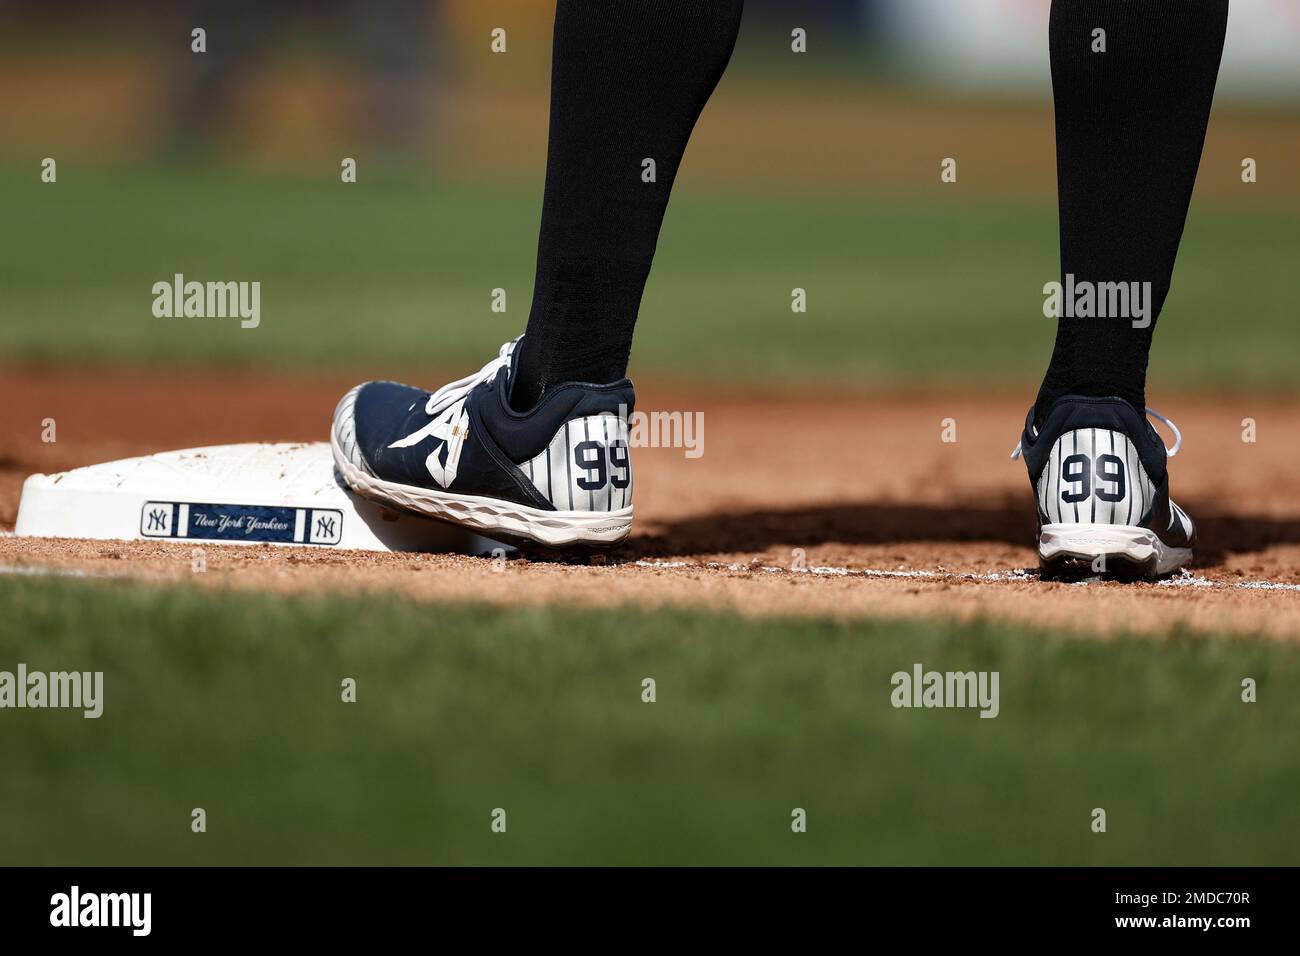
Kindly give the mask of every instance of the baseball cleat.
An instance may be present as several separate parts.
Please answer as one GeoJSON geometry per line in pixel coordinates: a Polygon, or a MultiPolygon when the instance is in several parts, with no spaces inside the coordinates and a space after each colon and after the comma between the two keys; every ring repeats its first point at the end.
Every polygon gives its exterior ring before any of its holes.
{"type": "Polygon", "coordinates": [[[534,408],[521,414],[510,407],[511,359],[520,339],[504,344],[498,356],[477,373],[432,391],[379,380],[354,387],[342,398],[334,414],[331,443],[337,470],[346,484],[359,495],[397,509],[461,525],[488,537],[529,548],[568,550],[608,550],[628,538],[632,522],[632,477],[627,424],[634,402],[633,385],[626,379],[608,385],[569,383],[552,387],[534,408]]]}
{"type": "Polygon", "coordinates": [[[1169,426],[1175,435],[1175,447],[1167,450],[1151,423],[1123,399],[1067,395],[1056,400],[1043,415],[1041,430],[1034,427],[1035,414],[1031,408],[1020,444],[1012,457],[1023,454],[1037,502],[1039,528],[1037,545],[1043,577],[1061,578],[1103,577],[1123,580],[1152,579],[1172,572],[1191,562],[1195,531],[1192,521],[1168,496],[1167,460],[1181,447],[1181,436],[1174,424],[1149,408],[1146,412],[1169,426]]]}

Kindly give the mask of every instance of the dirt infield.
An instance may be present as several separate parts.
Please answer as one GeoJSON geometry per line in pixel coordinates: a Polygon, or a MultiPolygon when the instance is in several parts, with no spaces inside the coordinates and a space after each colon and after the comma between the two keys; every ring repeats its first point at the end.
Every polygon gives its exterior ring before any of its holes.
{"type": "MultiPolygon", "coordinates": [[[[630,545],[602,565],[487,560],[446,555],[394,555],[280,548],[206,545],[207,574],[193,575],[188,545],[0,538],[0,572],[65,571],[293,591],[384,589],[422,598],[470,598],[515,603],[556,601],[726,607],[748,614],[931,615],[996,618],[1101,634],[1123,629],[1157,632],[1176,624],[1293,637],[1300,633],[1300,507],[1293,450],[1300,445],[1300,400],[1256,397],[1176,398],[1161,407],[1185,431],[1185,448],[1172,466],[1175,495],[1198,522],[1202,539],[1194,572],[1154,585],[1044,583],[1032,567],[1033,507],[1022,465],[1008,460],[1029,395],[812,396],[731,394],[652,384],[639,389],[640,409],[704,413],[703,456],[688,460],[681,449],[641,448],[635,453],[637,526],[630,545]],[[1243,442],[1243,418],[1256,422],[1257,442],[1243,442]],[[944,419],[955,419],[956,442],[943,442],[944,419]]],[[[322,440],[335,399],[353,379],[243,373],[9,369],[0,378],[0,530],[12,530],[23,477],[165,449],[254,440],[322,440]],[[56,421],[57,442],[42,443],[42,421],[56,421]]]]}

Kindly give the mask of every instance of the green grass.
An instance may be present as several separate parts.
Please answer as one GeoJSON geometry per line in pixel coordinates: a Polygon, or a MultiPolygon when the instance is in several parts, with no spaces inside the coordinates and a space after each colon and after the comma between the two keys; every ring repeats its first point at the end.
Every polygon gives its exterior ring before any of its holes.
{"type": "Polygon", "coordinates": [[[763,620],[681,611],[510,609],[410,604],[390,597],[309,599],[120,584],[11,578],[0,582],[0,668],[104,670],[106,709],[98,721],[68,711],[0,710],[0,861],[47,864],[166,863],[791,863],[1296,864],[1299,860],[1300,651],[1290,645],[1184,634],[1104,642],[975,623],[763,620]],[[917,662],[938,670],[999,670],[1001,715],[989,721],[968,710],[896,710],[889,705],[890,675],[917,662]],[[1259,703],[1240,703],[1240,680],[1258,680],[1259,703]],[[808,833],[789,832],[793,807],[807,809],[808,833]],[[208,833],[189,832],[193,807],[207,810],[208,833]],[[1108,833],[1088,829],[1093,807],[1107,809],[1108,833]],[[345,676],[358,681],[358,702],[339,701],[345,676]],[[507,811],[508,833],[490,833],[490,812],[507,811]],[[644,677],[657,680],[657,703],[639,700],[644,677]]]}
{"type": "MultiPolygon", "coordinates": [[[[318,180],[196,167],[88,169],[64,162],[56,185],[40,184],[34,167],[0,169],[0,200],[11,241],[0,261],[0,355],[13,359],[266,364],[272,366],[362,366],[374,372],[476,368],[526,324],[541,186],[451,183],[414,175],[366,175],[355,185],[342,185],[330,168],[318,180]],[[153,318],[151,285],[180,271],[193,280],[259,280],[262,284],[262,326],[242,331],[235,320],[153,318]],[[490,312],[490,291],[506,289],[508,312],[490,312]]],[[[706,194],[683,187],[669,211],[637,334],[633,373],[740,382],[841,383],[875,386],[1036,381],[1049,355],[1054,325],[1041,315],[1041,285],[1057,274],[1055,207],[985,202],[706,194]],[[808,313],[792,314],[789,295],[796,286],[808,290],[808,313]]],[[[1300,338],[1290,280],[1300,241],[1300,217],[1288,211],[1234,211],[1197,205],[1189,221],[1174,287],[1157,339],[1152,371],[1156,386],[1274,388],[1292,385],[1300,338]]]]}

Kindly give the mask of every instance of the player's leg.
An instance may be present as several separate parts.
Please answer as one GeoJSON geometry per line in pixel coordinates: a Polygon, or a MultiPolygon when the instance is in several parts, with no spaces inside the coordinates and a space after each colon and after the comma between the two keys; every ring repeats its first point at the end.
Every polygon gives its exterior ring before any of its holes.
{"type": "Polygon", "coordinates": [[[743,0],[559,0],[555,25],[550,138],[534,300],[526,332],[478,373],[433,392],[389,382],[369,382],[348,392],[336,408],[332,432],[335,463],[343,479],[356,493],[398,508],[465,525],[492,538],[556,548],[605,547],[622,541],[630,533],[632,482],[627,419],[635,399],[625,375],[633,328],[671,187],[693,126],[728,61],[737,34],[743,0]]]}
{"type": "Polygon", "coordinates": [[[1062,394],[1119,395],[1139,410],[1144,407],[1147,361],[1156,321],[1167,294],[1201,155],[1225,37],[1228,0],[1054,0],[1050,24],[1051,65],[1056,117],[1062,274],[1087,282],[1150,282],[1153,294],[1150,323],[1143,327],[1123,318],[1060,318],[1054,352],[1037,401],[1040,413],[1062,394]],[[1104,30],[1104,52],[1096,52],[1095,30],[1104,30]]]}
{"type": "Polygon", "coordinates": [[[1163,573],[1189,561],[1194,532],[1185,514],[1168,500],[1165,446],[1145,420],[1145,377],[1154,328],[1166,297],[1202,151],[1226,30],[1228,0],[1053,0],[1050,41],[1057,138],[1062,285],[1096,291],[1090,316],[1061,315],[1051,361],[1025,432],[1024,450],[1039,503],[1040,551],[1045,564],[1075,567],[1084,572],[1117,570],[1091,566],[1112,557],[1120,572],[1163,573]],[[1132,293],[1127,311],[1102,317],[1098,312],[1113,282],[1132,293]]]}
{"type": "Polygon", "coordinates": [[[694,124],[731,58],[744,0],[559,0],[555,21],[548,158],[533,302],[525,336],[519,350],[511,400],[516,409],[529,409],[553,385],[570,381],[611,382],[625,375],[638,310],[673,183],[694,124]]]}

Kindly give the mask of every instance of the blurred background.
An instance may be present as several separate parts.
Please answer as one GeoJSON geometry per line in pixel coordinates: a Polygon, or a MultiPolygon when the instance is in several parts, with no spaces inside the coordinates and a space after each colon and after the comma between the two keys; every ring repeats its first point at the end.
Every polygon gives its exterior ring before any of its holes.
{"type": "MultiPolygon", "coordinates": [[[[172,2],[0,1],[0,198],[6,246],[0,260],[0,357],[5,363],[224,364],[284,369],[342,368],[429,383],[477,367],[526,323],[544,172],[553,4],[538,0],[377,0],[172,2]],[[256,330],[225,319],[155,319],[150,286],[179,272],[188,279],[262,282],[262,321],[256,330]],[[357,183],[341,182],[344,159],[356,160],[357,183]],[[492,312],[492,289],[506,289],[506,312],[492,312]],[[41,182],[44,159],[56,160],[57,182],[41,182]],[[195,28],[205,30],[206,53],[191,51],[195,28]],[[505,30],[505,52],[492,52],[492,30],[505,30]]],[[[696,129],[670,206],[637,331],[634,376],[798,388],[813,382],[848,388],[1033,388],[1048,357],[1054,324],[1042,316],[1042,284],[1057,277],[1054,139],[1046,41],[1049,0],[749,0],[734,60],[696,129]],[[957,159],[958,182],[940,183],[940,162],[957,159]],[[793,288],[807,289],[807,313],[790,311],[793,288]],[[794,29],[807,31],[807,53],[790,49],[794,29]]],[[[1294,282],[1300,251],[1300,5],[1293,0],[1233,0],[1225,59],[1196,197],[1153,358],[1153,382],[1168,389],[1291,389],[1300,337],[1294,282]],[[1258,183],[1241,182],[1243,158],[1258,161],[1258,183]]]]}

